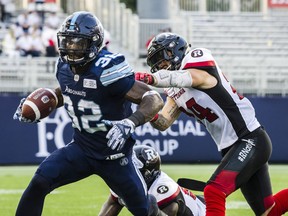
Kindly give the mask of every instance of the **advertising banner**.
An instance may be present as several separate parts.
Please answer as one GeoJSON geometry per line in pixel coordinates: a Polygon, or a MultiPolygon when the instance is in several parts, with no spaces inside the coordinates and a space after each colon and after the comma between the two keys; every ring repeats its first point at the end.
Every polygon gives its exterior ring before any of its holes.
{"type": "MultiPolygon", "coordinates": [[[[58,109],[49,116],[37,124],[31,124],[16,122],[12,117],[21,97],[15,96],[0,96],[0,115],[1,119],[0,142],[0,164],[38,164],[53,151],[64,146],[71,141],[73,131],[69,116],[63,108],[58,109]]],[[[209,163],[218,162],[221,158],[215,144],[209,134],[203,126],[192,118],[182,114],[178,120],[171,127],[165,131],[161,132],[155,129],[148,123],[137,128],[135,132],[135,136],[138,144],[143,144],[155,147],[159,152],[164,163],[209,163]]],[[[288,152],[287,130],[288,118],[287,112],[288,102],[288,98],[249,98],[256,109],[256,114],[258,119],[268,132],[273,142],[273,150],[271,162],[284,163],[288,162],[287,152],[288,152]]]]}

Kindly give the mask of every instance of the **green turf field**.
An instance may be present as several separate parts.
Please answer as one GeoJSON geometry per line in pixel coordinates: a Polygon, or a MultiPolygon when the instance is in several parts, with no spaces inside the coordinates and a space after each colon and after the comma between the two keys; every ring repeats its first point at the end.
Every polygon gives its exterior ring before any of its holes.
{"type": "MultiPolygon", "coordinates": [[[[57,189],[50,194],[46,198],[43,214],[43,216],[96,216],[100,210],[101,206],[108,196],[109,190],[102,180],[97,176],[91,176],[91,177],[75,183],[57,189]]],[[[23,191],[26,187],[32,176],[36,168],[35,166],[5,166],[0,168],[0,216],[11,216],[15,215],[15,210],[18,202],[23,191]]],[[[187,177],[202,180],[206,180],[214,170],[215,165],[162,165],[162,169],[171,176],[175,180],[181,177],[187,177]]],[[[241,193],[238,191],[229,197],[228,196],[226,207],[228,216],[237,216],[242,215],[249,216],[253,214],[246,203],[241,193]]],[[[288,165],[270,165],[270,173],[274,192],[288,186],[287,180],[288,178],[288,165]]],[[[130,215],[126,209],[121,212],[120,216],[130,215]]]]}

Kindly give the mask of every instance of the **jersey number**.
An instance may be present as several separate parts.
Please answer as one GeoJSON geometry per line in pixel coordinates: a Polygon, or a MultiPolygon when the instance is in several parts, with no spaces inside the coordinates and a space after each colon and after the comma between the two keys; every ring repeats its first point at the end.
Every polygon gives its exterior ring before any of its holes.
{"type": "Polygon", "coordinates": [[[67,106],[67,110],[69,115],[72,119],[72,126],[80,130],[84,130],[89,133],[93,133],[97,131],[105,131],[107,130],[104,124],[105,123],[98,123],[102,116],[102,114],[99,105],[92,101],[85,100],[81,99],[78,103],[75,111],[70,98],[71,97],[65,96],[65,103],[67,106]],[[81,115],[80,117],[75,115],[75,112],[79,113],[80,111],[81,115]]]}
{"type": "MultiPolygon", "coordinates": [[[[198,104],[196,102],[194,98],[192,98],[186,102],[186,104],[187,108],[193,112],[194,116],[201,120],[205,119],[211,123],[212,122],[219,118],[218,117],[215,113],[212,112],[210,108],[205,108],[198,104]]],[[[180,107],[181,111],[186,113],[188,115],[192,116],[191,113],[186,112],[184,108],[182,107],[180,107]]]]}

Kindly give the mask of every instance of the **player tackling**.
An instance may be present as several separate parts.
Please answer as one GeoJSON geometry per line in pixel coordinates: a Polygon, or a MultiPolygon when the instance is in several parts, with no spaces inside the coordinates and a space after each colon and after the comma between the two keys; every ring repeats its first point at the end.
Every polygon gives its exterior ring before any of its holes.
{"type": "Polygon", "coordinates": [[[171,33],[161,33],[153,38],[148,47],[147,63],[151,68],[151,73],[136,73],[136,79],[157,87],[164,87],[167,95],[167,100],[161,112],[154,117],[152,125],[159,130],[165,130],[177,119],[181,112],[195,118],[203,124],[211,135],[216,144],[219,151],[223,157],[219,165],[208,182],[204,190],[204,195],[206,203],[206,216],[225,216],[225,198],[240,188],[245,198],[256,215],[279,216],[288,211],[288,189],[282,190],[273,196],[268,169],[268,163],[272,150],[272,143],[267,133],[255,116],[255,111],[249,100],[236,92],[224,75],[209,50],[202,48],[190,49],[190,45],[181,36],[171,33]]]}
{"type": "MultiPolygon", "coordinates": [[[[181,187],[170,177],[161,169],[161,158],[158,152],[153,148],[149,146],[143,145],[138,145],[133,148],[135,155],[134,160],[141,173],[145,180],[148,189],[148,193],[153,195],[156,198],[159,208],[169,216],[205,216],[205,202],[203,197],[194,195],[191,191],[185,188],[181,187]]],[[[120,197],[112,190],[111,193],[107,201],[103,205],[99,216],[117,216],[125,205],[121,197],[120,197]]]]}
{"type": "MultiPolygon", "coordinates": [[[[75,182],[94,174],[100,176],[110,188],[122,197],[131,213],[138,216],[160,216],[165,214],[159,210],[155,197],[148,195],[146,186],[137,168],[132,161],[132,150],[135,140],[132,134],[135,128],[149,121],[163,106],[163,100],[157,92],[150,89],[145,83],[135,82],[133,69],[129,65],[122,54],[110,52],[102,49],[104,34],[102,24],[92,13],[81,11],[68,16],[62,25],[57,35],[60,54],[56,67],[56,74],[60,87],[56,89],[58,100],[57,107],[64,106],[70,117],[74,128],[74,134],[71,142],[64,147],[55,151],[42,162],[36,172],[22,196],[16,211],[16,216],[41,216],[45,198],[52,190],[61,186],[75,182]],[[138,104],[137,110],[132,114],[131,102],[138,104]]],[[[23,100],[15,114],[14,118],[26,122],[21,113],[23,100]]]]}

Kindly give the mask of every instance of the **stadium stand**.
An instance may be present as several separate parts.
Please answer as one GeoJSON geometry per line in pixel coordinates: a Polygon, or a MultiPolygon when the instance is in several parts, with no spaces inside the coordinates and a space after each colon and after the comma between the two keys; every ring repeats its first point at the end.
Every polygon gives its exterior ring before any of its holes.
{"type": "MultiPolygon", "coordinates": [[[[211,11],[211,4],[203,8],[203,1],[198,0],[184,1],[171,0],[171,19],[141,19],[118,0],[106,1],[102,0],[86,1],[85,5],[75,0],[70,0],[67,13],[78,10],[87,10],[96,14],[110,33],[111,37],[110,50],[119,51],[125,54],[130,64],[138,71],[149,71],[144,59],[146,52],[145,46],[148,39],[163,29],[169,28],[174,32],[184,36],[195,47],[205,47],[211,50],[225,74],[240,93],[261,96],[271,95],[288,96],[288,23],[287,8],[279,10],[268,9],[258,4],[265,1],[250,1],[249,5],[245,0],[231,2],[239,2],[240,4],[232,7],[239,11],[227,11],[227,5],[223,6],[225,11],[219,11],[219,1],[215,1],[216,12],[211,11]],[[184,9],[183,5],[193,5],[193,10],[184,9]],[[255,2],[256,7],[251,9],[254,5],[250,2],[255,2]]],[[[13,59],[1,56],[0,79],[1,92],[29,92],[34,86],[33,82],[49,87],[54,86],[53,75],[53,66],[54,58],[41,57],[30,59],[15,58],[13,59]]],[[[5,34],[6,28],[0,28],[0,39],[5,34]]],[[[65,17],[62,12],[58,15],[65,17]]]]}
{"type": "Polygon", "coordinates": [[[260,14],[244,14],[236,15],[224,13],[212,13],[204,15],[191,13],[188,16],[187,12],[184,16],[192,28],[188,28],[188,34],[193,46],[201,47],[205,47],[211,50],[224,72],[231,82],[241,93],[264,96],[265,95],[279,95],[283,96],[287,95],[288,65],[288,24],[287,26],[288,17],[281,13],[265,17],[260,14]]]}
{"type": "Polygon", "coordinates": [[[57,82],[54,73],[55,61],[57,60],[54,58],[35,58],[27,57],[29,58],[21,57],[16,59],[6,58],[0,57],[0,91],[2,94],[17,93],[23,94],[25,95],[30,92],[34,90],[40,86],[47,87],[53,87],[53,88],[57,86],[57,82]]]}

